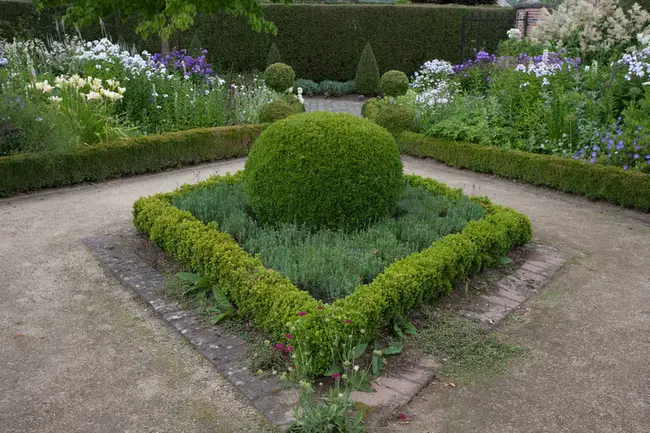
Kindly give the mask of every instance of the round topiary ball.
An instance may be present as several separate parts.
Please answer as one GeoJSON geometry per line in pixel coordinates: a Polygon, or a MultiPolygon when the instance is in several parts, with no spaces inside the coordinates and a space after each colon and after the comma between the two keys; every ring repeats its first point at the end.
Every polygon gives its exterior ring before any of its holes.
{"type": "Polygon", "coordinates": [[[382,90],[387,96],[396,97],[406,94],[409,88],[409,82],[408,78],[405,73],[396,70],[392,70],[387,72],[382,76],[381,80],[381,84],[382,90]]]}
{"type": "Polygon", "coordinates": [[[292,87],[295,80],[295,72],[289,65],[282,63],[275,63],[270,65],[269,65],[265,71],[265,83],[272,89],[281,93],[292,87]]]}
{"type": "Polygon", "coordinates": [[[261,107],[259,114],[259,121],[262,123],[271,123],[284,118],[288,117],[296,112],[295,108],[287,102],[277,100],[268,103],[261,107]]]}
{"type": "Polygon", "coordinates": [[[375,120],[377,124],[385,128],[394,135],[404,131],[411,130],[414,128],[415,120],[415,114],[414,110],[406,106],[395,104],[385,104],[379,108],[375,120]]]}
{"type": "Polygon", "coordinates": [[[353,229],[363,227],[376,220],[394,212],[403,187],[402,166],[397,145],[393,137],[384,129],[371,122],[345,113],[314,112],[295,115],[272,124],[257,139],[249,154],[244,173],[244,188],[249,204],[259,221],[264,224],[294,223],[312,228],[353,229]]]}

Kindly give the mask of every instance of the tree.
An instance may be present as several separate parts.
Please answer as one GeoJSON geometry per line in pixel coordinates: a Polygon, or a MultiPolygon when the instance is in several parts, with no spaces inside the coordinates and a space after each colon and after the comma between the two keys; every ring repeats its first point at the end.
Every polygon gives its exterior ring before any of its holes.
{"type": "MultiPolygon", "coordinates": [[[[274,24],[264,19],[262,8],[258,0],[35,0],[36,8],[67,6],[66,13],[64,19],[72,22],[81,28],[95,23],[101,18],[109,16],[117,12],[122,20],[126,20],[130,15],[135,15],[139,23],[135,30],[144,40],[153,35],[158,35],[164,41],[168,41],[172,34],[177,31],[189,29],[194,23],[194,19],[198,13],[210,15],[223,12],[236,16],[243,16],[247,18],[252,29],[276,34],[277,30],[274,24]]],[[[293,0],[285,0],[286,4],[293,0]]]]}

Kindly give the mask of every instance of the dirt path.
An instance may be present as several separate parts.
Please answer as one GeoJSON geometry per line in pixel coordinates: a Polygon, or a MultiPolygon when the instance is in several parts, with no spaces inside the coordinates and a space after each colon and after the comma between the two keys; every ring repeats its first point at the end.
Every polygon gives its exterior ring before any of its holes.
{"type": "MultiPolygon", "coordinates": [[[[88,235],[117,231],[130,225],[131,203],[140,196],[174,189],[177,185],[243,167],[242,159],[160,174],[47,192],[0,201],[0,424],[2,432],[262,432],[262,418],[197,354],[174,332],[166,328],[128,291],[104,273],[81,242],[88,235]]],[[[510,337],[532,349],[532,355],[501,377],[455,390],[434,386],[426,390],[406,410],[415,416],[409,426],[393,425],[395,432],[646,432],[650,421],[650,215],[600,203],[592,203],[580,198],[450,168],[432,162],[405,158],[406,170],[433,177],[471,193],[488,195],[499,203],[510,205],[532,217],[537,241],[556,246],[574,257],[543,294],[531,302],[521,320],[508,323],[504,329],[510,337]]]]}
{"type": "Polygon", "coordinates": [[[441,432],[524,433],[543,432],[626,433],[650,431],[650,215],[601,203],[589,202],[582,198],[447,167],[431,161],[404,158],[406,171],[434,178],[472,194],[487,195],[495,202],[511,206],[529,216],[533,224],[535,240],[569,253],[572,259],[552,280],[547,290],[527,304],[522,315],[502,326],[502,330],[510,339],[531,349],[531,356],[516,364],[502,377],[489,379],[458,389],[435,383],[419,395],[405,410],[413,416],[410,425],[394,425],[388,430],[396,432],[441,432]]]}

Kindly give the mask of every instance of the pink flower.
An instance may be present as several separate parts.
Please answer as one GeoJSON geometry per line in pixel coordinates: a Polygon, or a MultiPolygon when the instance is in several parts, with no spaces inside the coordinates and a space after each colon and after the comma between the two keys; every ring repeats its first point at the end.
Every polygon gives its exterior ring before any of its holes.
{"type": "Polygon", "coordinates": [[[334,373],[331,377],[334,379],[339,379],[341,375],[338,373],[334,373]]]}
{"type": "Polygon", "coordinates": [[[282,343],[278,343],[275,345],[275,349],[278,350],[284,350],[285,347],[284,346],[282,343]]]}
{"type": "Polygon", "coordinates": [[[292,339],[293,337],[293,335],[289,333],[284,336],[288,339],[292,339]]]}
{"type": "Polygon", "coordinates": [[[306,314],[306,312],[302,311],[300,311],[296,314],[299,316],[305,316],[306,314]]]}
{"type": "Polygon", "coordinates": [[[406,421],[408,417],[405,413],[401,412],[400,411],[398,415],[399,417],[402,421],[406,421]]]}
{"type": "Polygon", "coordinates": [[[345,323],[349,323],[347,324],[351,323],[351,320],[350,319],[346,319],[345,322],[345,323]]]}
{"type": "Polygon", "coordinates": [[[285,349],[286,352],[288,353],[293,351],[294,349],[294,348],[288,345],[287,345],[285,349]]]}

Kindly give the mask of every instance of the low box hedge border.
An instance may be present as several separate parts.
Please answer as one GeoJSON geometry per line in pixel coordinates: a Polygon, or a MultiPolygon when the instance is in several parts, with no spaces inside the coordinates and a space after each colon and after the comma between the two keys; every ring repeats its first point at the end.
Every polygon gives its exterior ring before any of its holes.
{"type": "Polygon", "coordinates": [[[148,136],[137,137],[89,146],[66,152],[50,152],[28,153],[12,156],[0,157],[0,196],[35,190],[48,187],[64,186],[87,181],[99,181],[122,176],[161,171],[171,167],[230,158],[246,156],[251,144],[264,128],[262,124],[198,129],[148,136]]]}
{"type": "Polygon", "coordinates": [[[650,210],[650,177],[646,174],[633,170],[627,171],[617,167],[593,164],[562,157],[485,146],[464,142],[451,141],[435,138],[412,132],[404,132],[398,138],[400,153],[423,158],[428,157],[457,168],[464,168],[479,172],[491,173],[505,178],[514,179],[567,192],[580,194],[592,199],[603,199],[619,205],[646,210],[650,210]]]}
{"type": "MultiPolygon", "coordinates": [[[[241,172],[232,176],[214,177],[195,185],[186,185],[171,193],[158,194],[135,202],[133,212],[135,226],[148,235],[152,241],[185,266],[208,278],[222,290],[244,315],[278,341],[288,342],[284,337],[299,320],[302,353],[295,353],[299,357],[309,357],[310,374],[323,374],[332,362],[331,345],[346,341],[349,335],[364,336],[367,341],[372,341],[382,329],[417,305],[450,292],[453,286],[463,278],[497,263],[512,247],[527,243],[531,237],[531,224],[527,217],[512,209],[494,205],[486,198],[471,198],[486,208],[486,218],[468,223],[460,233],[445,236],[430,247],[393,263],[371,282],[360,286],[349,296],[329,304],[322,304],[305,291],[299,289],[278,272],[265,268],[259,258],[246,253],[228,234],[219,231],[216,223],[204,224],[191,214],[172,205],[173,198],[197,188],[202,188],[221,182],[235,183],[242,180],[241,172]]],[[[462,190],[450,188],[434,180],[411,175],[405,176],[406,182],[455,199],[462,197],[462,190]]]]}

